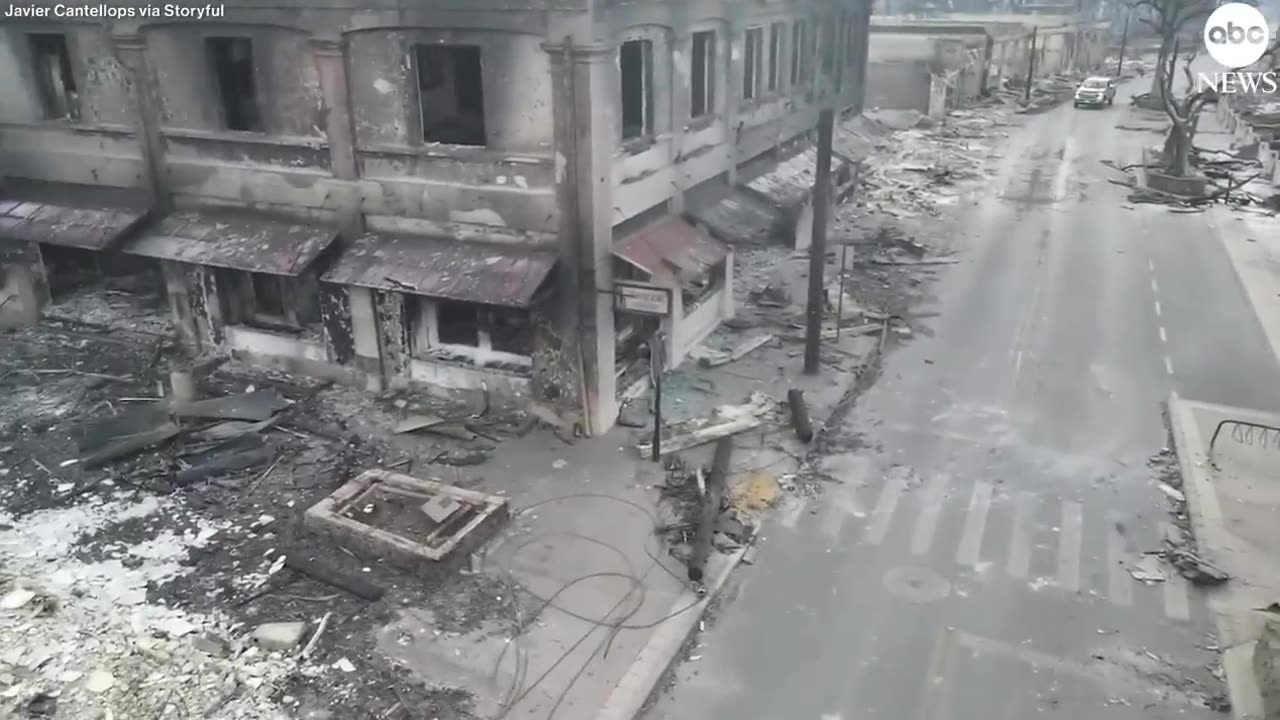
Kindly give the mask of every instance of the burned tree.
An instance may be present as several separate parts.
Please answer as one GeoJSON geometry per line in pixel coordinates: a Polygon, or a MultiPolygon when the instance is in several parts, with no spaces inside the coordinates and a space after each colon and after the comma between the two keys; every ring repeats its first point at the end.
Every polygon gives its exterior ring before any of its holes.
{"type": "Polygon", "coordinates": [[[1204,105],[1215,100],[1217,96],[1210,90],[1196,87],[1190,67],[1197,54],[1195,49],[1200,26],[1212,13],[1217,6],[1216,0],[1131,0],[1130,7],[1139,20],[1153,29],[1161,41],[1151,91],[1147,98],[1150,107],[1161,109],[1169,116],[1171,124],[1163,149],[1162,163],[1169,174],[1180,177],[1187,175],[1190,169],[1190,153],[1198,115],[1204,105]],[[1184,60],[1183,68],[1188,84],[1185,94],[1178,98],[1173,91],[1179,57],[1184,60]],[[1183,54],[1182,49],[1190,47],[1190,51],[1183,54]]]}
{"type": "MultiPolygon", "coordinates": [[[[1219,101],[1215,87],[1201,86],[1191,68],[1198,55],[1202,25],[1220,5],[1219,0],[1130,0],[1129,6],[1141,21],[1153,29],[1161,41],[1151,92],[1139,104],[1166,112],[1171,123],[1162,151],[1161,163],[1170,176],[1185,177],[1190,173],[1191,155],[1199,115],[1204,106],[1219,101]],[[1181,95],[1175,93],[1174,84],[1180,59],[1186,84],[1181,95]]],[[[1263,59],[1275,57],[1278,46],[1274,40],[1262,55],[1263,59]]]]}

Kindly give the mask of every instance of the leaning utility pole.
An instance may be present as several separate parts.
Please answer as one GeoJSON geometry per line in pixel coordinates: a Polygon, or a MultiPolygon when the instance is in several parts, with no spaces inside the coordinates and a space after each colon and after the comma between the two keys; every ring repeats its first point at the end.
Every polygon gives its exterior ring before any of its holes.
{"type": "Polygon", "coordinates": [[[824,273],[826,250],[826,242],[831,185],[830,180],[834,118],[835,110],[828,108],[819,112],[817,159],[814,187],[812,194],[813,215],[812,236],[809,248],[809,269],[804,362],[804,374],[815,375],[819,372],[821,328],[824,306],[824,273]]]}
{"type": "Polygon", "coordinates": [[[1037,46],[1037,35],[1038,27],[1033,27],[1025,91],[1024,99],[1024,103],[1029,103],[1030,101],[1034,75],[1037,46]]]}
{"type": "Polygon", "coordinates": [[[1130,15],[1126,13],[1119,53],[1115,74],[1117,78],[1122,76],[1123,63],[1127,42],[1127,37],[1129,26],[1130,15]]]}

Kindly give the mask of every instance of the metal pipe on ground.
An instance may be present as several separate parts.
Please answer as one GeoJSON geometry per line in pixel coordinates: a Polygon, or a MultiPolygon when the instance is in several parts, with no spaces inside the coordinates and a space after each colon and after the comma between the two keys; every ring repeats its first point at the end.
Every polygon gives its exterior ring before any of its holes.
{"type": "Polygon", "coordinates": [[[711,469],[706,481],[706,489],[701,499],[700,515],[694,538],[688,569],[688,578],[694,582],[700,582],[705,574],[705,567],[713,546],[713,540],[722,503],[733,445],[732,436],[720,438],[715,448],[711,469]]]}
{"type": "Polygon", "coordinates": [[[804,443],[809,443],[813,437],[813,429],[802,390],[792,388],[788,393],[788,403],[790,410],[792,425],[796,432],[798,438],[804,443]]]}

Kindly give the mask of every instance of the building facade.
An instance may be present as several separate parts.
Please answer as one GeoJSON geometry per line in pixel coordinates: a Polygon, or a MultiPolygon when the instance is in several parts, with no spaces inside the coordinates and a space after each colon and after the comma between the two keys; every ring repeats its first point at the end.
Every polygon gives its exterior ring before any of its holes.
{"type": "Polygon", "coordinates": [[[58,294],[64,269],[90,265],[149,272],[162,282],[177,333],[193,354],[218,354],[367,387],[480,391],[535,405],[589,435],[613,426],[627,349],[658,325],[675,360],[732,312],[732,247],[688,222],[686,199],[702,188],[742,183],[741,168],[811,132],[820,106],[859,109],[870,6],[851,0],[435,0],[346,3],[236,0],[218,18],[96,18],[97,4],[4,23],[0,35],[0,323],[33,322],[58,294]],[[615,278],[670,288],[676,312],[665,320],[638,320],[614,311],[615,278]]]}

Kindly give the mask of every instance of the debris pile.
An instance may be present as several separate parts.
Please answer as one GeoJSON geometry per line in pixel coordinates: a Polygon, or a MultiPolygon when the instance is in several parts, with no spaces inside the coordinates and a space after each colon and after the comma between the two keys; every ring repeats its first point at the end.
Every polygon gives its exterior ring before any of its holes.
{"type": "Polygon", "coordinates": [[[1212,586],[1223,584],[1231,578],[1228,574],[1201,556],[1195,547],[1180,468],[1176,455],[1172,448],[1166,447],[1147,461],[1152,472],[1154,484],[1168,499],[1173,523],[1169,524],[1163,538],[1161,549],[1144,553],[1143,557],[1129,572],[1136,581],[1150,584],[1167,581],[1170,568],[1195,585],[1212,586]]]}
{"type": "MultiPolygon", "coordinates": [[[[977,168],[986,160],[997,156],[997,143],[1005,134],[998,129],[1009,124],[1007,111],[990,106],[979,110],[957,110],[949,114],[946,119],[926,129],[919,128],[917,123],[894,134],[892,143],[864,161],[862,191],[858,196],[858,206],[894,218],[935,217],[940,215],[944,207],[958,203],[959,189],[954,187],[960,181],[979,178],[977,168]]],[[[873,111],[873,117],[879,121],[884,111],[873,111]]]]}
{"type": "Polygon", "coordinates": [[[688,467],[678,455],[666,460],[666,482],[661,488],[663,516],[665,520],[661,528],[670,554],[688,566],[690,579],[700,583],[710,551],[732,552],[754,544],[758,530],[758,519],[750,510],[761,510],[771,504],[776,493],[766,494],[754,486],[759,482],[752,477],[736,488],[729,488],[727,479],[732,443],[721,440],[709,467],[688,467]]]}
{"type": "Polygon", "coordinates": [[[81,537],[126,520],[138,521],[180,511],[172,502],[130,491],[120,491],[109,501],[90,500],[70,509],[38,511],[18,519],[0,517],[0,547],[5,551],[5,575],[0,581],[0,706],[17,716],[56,709],[56,717],[141,717],[278,718],[272,697],[280,683],[298,666],[294,657],[254,646],[241,628],[223,616],[196,614],[146,602],[147,590],[191,569],[182,565],[190,549],[203,547],[222,527],[190,516],[191,530],[181,536],[168,532],[132,547],[116,546],[96,562],[75,559],[69,549],[81,537]]]}

